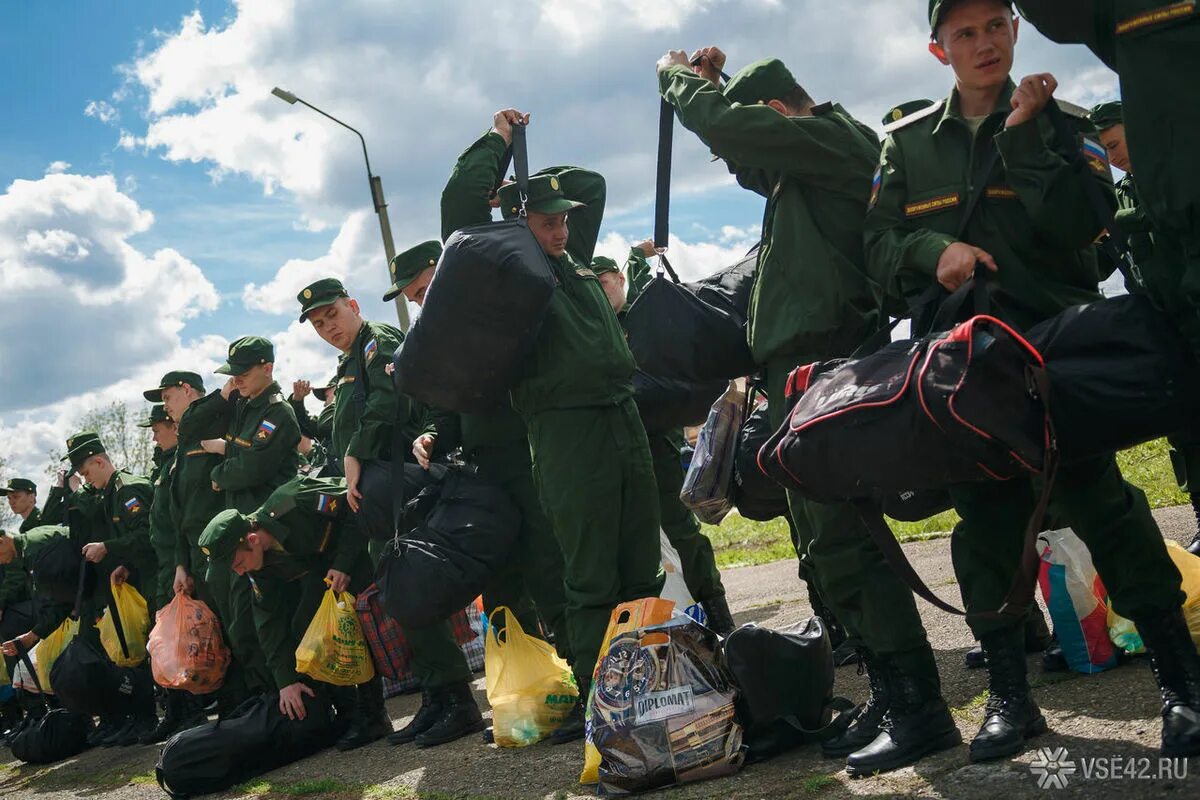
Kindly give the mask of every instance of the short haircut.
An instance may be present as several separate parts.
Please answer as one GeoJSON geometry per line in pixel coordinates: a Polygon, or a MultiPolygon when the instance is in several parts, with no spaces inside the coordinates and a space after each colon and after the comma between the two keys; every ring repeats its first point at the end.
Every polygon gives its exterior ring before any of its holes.
{"type": "Polygon", "coordinates": [[[813,100],[803,87],[798,84],[792,90],[779,99],[791,110],[799,112],[813,103],[813,100]]]}

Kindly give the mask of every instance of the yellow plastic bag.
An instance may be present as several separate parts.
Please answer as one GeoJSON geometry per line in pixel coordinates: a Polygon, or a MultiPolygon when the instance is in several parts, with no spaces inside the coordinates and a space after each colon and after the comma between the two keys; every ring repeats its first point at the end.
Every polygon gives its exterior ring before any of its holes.
{"type": "Polygon", "coordinates": [[[34,662],[37,677],[44,693],[53,693],[50,677],[52,666],[67,646],[77,635],[79,628],[79,621],[68,617],[63,623],[44,639],[35,646],[36,658],[34,662]]]}
{"type": "Polygon", "coordinates": [[[113,602],[105,611],[97,626],[102,646],[115,665],[123,667],[135,667],[144,662],[147,654],[147,642],[150,626],[148,605],[137,589],[127,583],[115,584],[111,585],[113,602]],[[112,616],[113,609],[119,614],[125,641],[125,648],[121,643],[112,616]]]}
{"type": "Polygon", "coordinates": [[[323,682],[339,686],[350,686],[364,683],[374,677],[375,672],[372,659],[355,610],[355,596],[347,592],[335,594],[331,588],[325,595],[296,652],[296,668],[298,672],[323,682]]]}
{"type": "MultiPolygon", "coordinates": [[[[585,718],[589,720],[593,712],[595,687],[598,681],[603,679],[601,673],[604,657],[607,653],[609,644],[615,637],[642,627],[664,623],[670,619],[675,606],[674,601],[658,598],[647,598],[620,604],[613,610],[593,672],[593,681],[586,708],[585,718]]],[[[599,782],[599,768],[602,758],[590,737],[585,736],[585,765],[580,777],[580,784],[594,784],[599,782]]]]}
{"type": "Polygon", "coordinates": [[[489,628],[485,646],[486,693],[493,712],[494,742],[501,747],[523,747],[542,740],[563,723],[578,699],[578,689],[569,667],[546,641],[526,633],[513,613],[506,607],[497,607],[489,618],[489,628]],[[504,621],[502,629],[496,624],[502,611],[504,621]]]}
{"type": "MultiPolygon", "coordinates": [[[[1193,642],[1200,648],[1200,558],[1188,552],[1176,542],[1168,540],[1166,544],[1168,554],[1181,574],[1181,588],[1186,596],[1182,606],[1182,612],[1193,642]]],[[[1140,644],[1141,640],[1133,623],[1113,611],[1110,602],[1108,616],[1110,635],[1117,644],[1123,644],[1115,638],[1121,633],[1140,644]]],[[[1144,652],[1144,646],[1139,650],[1134,650],[1130,652],[1144,652]]]]}

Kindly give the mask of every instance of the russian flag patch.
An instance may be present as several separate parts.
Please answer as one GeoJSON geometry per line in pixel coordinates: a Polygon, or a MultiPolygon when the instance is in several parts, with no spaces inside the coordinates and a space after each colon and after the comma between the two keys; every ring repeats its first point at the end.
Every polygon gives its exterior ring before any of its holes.
{"type": "Polygon", "coordinates": [[[1100,174],[1108,175],[1110,172],[1107,152],[1103,146],[1094,140],[1084,137],[1082,148],[1090,166],[1100,174]]]}
{"type": "Polygon", "coordinates": [[[338,498],[331,495],[319,494],[316,507],[318,512],[323,514],[332,515],[336,514],[338,505],[338,498]]]}
{"type": "Polygon", "coordinates": [[[124,505],[127,511],[132,514],[136,514],[140,512],[142,507],[140,501],[137,497],[132,497],[125,502],[124,505]]]}
{"type": "Polygon", "coordinates": [[[363,353],[365,361],[369,363],[377,353],[377,340],[373,338],[368,341],[364,348],[363,353]]]}
{"type": "Polygon", "coordinates": [[[882,179],[882,165],[879,165],[876,170],[873,177],[871,193],[869,203],[869,207],[874,207],[877,201],[882,179]]]}
{"type": "Polygon", "coordinates": [[[255,435],[256,439],[263,441],[267,440],[276,430],[276,425],[272,423],[268,420],[264,419],[260,423],[255,435]]]}

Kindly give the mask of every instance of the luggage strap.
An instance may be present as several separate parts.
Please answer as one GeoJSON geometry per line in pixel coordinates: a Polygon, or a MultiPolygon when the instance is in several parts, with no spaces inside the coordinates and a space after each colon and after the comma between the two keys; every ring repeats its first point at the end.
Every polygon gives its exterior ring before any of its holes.
{"type": "Polygon", "coordinates": [[[807,729],[794,714],[778,718],[800,733],[813,737],[819,742],[829,741],[840,736],[857,717],[861,708],[846,697],[836,696],[829,699],[825,704],[825,709],[835,712],[830,722],[818,729],[807,729]]]}
{"type": "Polygon", "coordinates": [[[1059,463],[1058,448],[1048,407],[1049,381],[1044,368],[1029,368],[1029,375],[1044,404],[1047,445],[1043,466],[1043,487],[1036,505],[1027,522],[1019,566],[1004,600],[999,609],[980,612],[967,613],[938,597],[924,582],[905,555],[901,545],[885,521],[878,503],[874,501],[856,501],[854,504],[871,537],[896,575],[917,595],[936,607],[950,614],[966,617],[968,621],[992,621],[1003,618],[1013,621],[1022,619],[1033,601],[1035,588],[1040,568],[1040,557],[1037,551],[1037,541],[1051,497],[1059,463]]]}
{"type": "Polygon", "coordinates": [[[16,646],[18,651],[18,657],[24,665],[30,676],[47,711],[52,710],[46,694],[41,684],[35,668],[28,655],[29,651],[20,644],[20,642],[16,642],[16,646]]]}

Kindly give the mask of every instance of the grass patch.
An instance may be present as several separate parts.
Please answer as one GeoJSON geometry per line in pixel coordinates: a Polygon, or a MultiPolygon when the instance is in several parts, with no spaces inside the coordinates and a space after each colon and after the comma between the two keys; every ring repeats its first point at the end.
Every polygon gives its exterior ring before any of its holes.
{"type": "Polygon", "coordinates": [[[973,698],[964,705],[950,709],[952,716],[958,719],[971,720],[986,704],[988,696],[988,692],[984,691],[973,698]]]}
{"type": "Polygon", "coordinates": [[[820,792],[829,787],[838,783],[837,779],[831,775],[827,774],[819,774],[806,777],[801,784],[802,791],[806,793],[815,793],[820,792]]]}
{"type": "MultiPolygon", "coordinates": [[[[795,557],[788,525],[782,518],[763,523],[746,519],[732,511],[718,526],[704,525],[702,530],[712,543],[717,564],[722,569],[763,564],[795,557]]],[[[1118,460],[1125,479],[1145,491],[1152,509],[1188,503],[1188,498],[1177,486],[1170,461],[1168,441],[1161,439],[1118,453],[1118,460]]],[[[952,530],[960,517],[951,510],[918,522],[887,520],[899,541],[917,540],[952,530]]]]}

